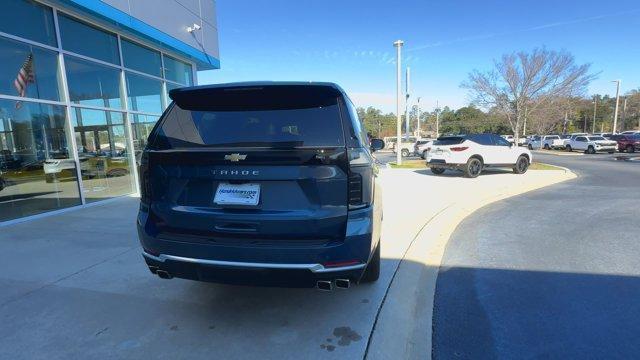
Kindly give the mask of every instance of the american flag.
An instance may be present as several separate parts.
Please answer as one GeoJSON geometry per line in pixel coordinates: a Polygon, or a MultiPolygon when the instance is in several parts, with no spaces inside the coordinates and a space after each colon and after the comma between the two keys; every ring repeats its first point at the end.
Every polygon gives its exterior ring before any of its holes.
{"type": "MultiPolygon", "coordinates": [[[[19,70],[16,78],[14,81],[14,86],[18,93],[20,97],[25,97],[28,84],[34,82],[33,63],[33,54],[29,54],[23,64],[19,70]]],[[[16,102],[16,108],[21,108],[21,102],[16,102]]]]}

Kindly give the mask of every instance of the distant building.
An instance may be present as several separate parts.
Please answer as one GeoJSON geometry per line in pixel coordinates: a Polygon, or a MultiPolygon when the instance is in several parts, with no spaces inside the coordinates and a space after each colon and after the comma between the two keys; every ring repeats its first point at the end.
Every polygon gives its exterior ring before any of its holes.
{"type": "Polygon", "coordinates": [[[197,70],[219,69],[218,36],[215,0],[3,0],[0,4],[0,224],[26,217],[138,192],[136,157],[145,145],[148,134],[169,102],[168,91],[177,87],[197,84],[197,70]]]}

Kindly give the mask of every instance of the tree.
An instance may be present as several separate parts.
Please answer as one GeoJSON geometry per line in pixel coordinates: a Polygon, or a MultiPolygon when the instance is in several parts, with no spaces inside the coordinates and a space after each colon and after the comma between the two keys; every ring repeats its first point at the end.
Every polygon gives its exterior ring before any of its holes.
{"type": "Polygon", "coordinates": [[[371,133],[374,137],[381,138],[385,136],[392,136],[395,134],[396,118],[393,113],[383,114],[380,110],[370,106],[366,109],[361,107],[357,108],[358,117],[362,120],[366,130],[371,133]]]}
{"type": "Polygon", "coordinates": [[[493,70],[482,72],[475,70],[469,74],[469,79],[460,86],[469,90],[475,104],[485,108],[491,108],[505,115],[516,139],[516,141],[522,128],[525,113],[535,112],[538,107],[549,104],[561,97],[570,97],[584,94],[588,85],[596,76],[589,74],[590,64],[576,65],[572,55],[564,51],[552,51],[544,49],[534,49],[531,53],[521,52],[503,55],[500,61],[496,62],[493,70]]]}

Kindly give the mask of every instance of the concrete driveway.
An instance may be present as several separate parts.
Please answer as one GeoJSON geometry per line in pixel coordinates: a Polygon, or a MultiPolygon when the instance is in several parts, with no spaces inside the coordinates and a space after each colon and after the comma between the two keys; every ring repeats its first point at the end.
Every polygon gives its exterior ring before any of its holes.
{"type": "Polygon", "coordinates": [[[401,258],[414,270],[434,266],[421,261],[421,251],[415,252],[411,260],[406,257],[416,245],[429,245],[428,239],[440,239],[437,235],[425,239],[430,221],[445,210],[462,204],[485,202],[569,178],[564,171],[531,171],[521,176],[503,172],[492,172],[475,179],[465,179],[456,174],[436,177],[426,170],[384,170],[382,174],[385,202],[382,247],[383,264],[380,280],[374,284],[355,286],[348,290],[322,292],[312,289],[287,289],[225,286],[176,279],[163,280],[151,275],[142,261],[134,227],[137,198],[123,198],[101,205],[0,228],[0,358],[24,359],[115,358],[216,358],[233,359],[262,358],[285,359],[348,358],[427,357],[430,353],[429,330],[415,324],[430,324],[430,304],[435,277],[422,284],[399,266],[401,258]],[[414,314],[412,322],[398,322],[408,314],[414,314]],[[429,310],[416,314],[416,309],[429,310]]]}

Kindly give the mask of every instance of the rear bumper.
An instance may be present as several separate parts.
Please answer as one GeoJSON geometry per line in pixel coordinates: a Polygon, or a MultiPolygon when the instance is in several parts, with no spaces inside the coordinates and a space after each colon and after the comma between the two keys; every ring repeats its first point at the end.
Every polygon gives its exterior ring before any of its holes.
{"type": "Polygon", "coordinates": [[[431,159],[427,161],[428,165],[433,168],[441,168],[455,170],[460,170],[464,164],[447,163],[446,160],[438,159],[431,159]]]}
{"type": "Polygon", "coordinates": [[[318,280],[348,279],[356,284],[360,279],[379,238],[381,214],[371,207],[350,212],[348,218],[345,239],[325,244],[268,245],[242,245],[186,242],[152,234],[152,226],[145,226],[148,220],[147,212],[140,211],[138,217],[138,234],[143,250],[143,257],[152,272],[165,271],[173,277],[210,282],[256,286],[315,287],[318,280]]]}
{"type": "Polygon", "coordinates": [[[165,271],[173,277],[201,281],[240,285],[263,286],[303,287],[314,287],[318,281],[323,280],[332,281],[336,279],[348,279],[352,282],[358,282],[367,264],[360,264],[328,268],[319,263],[309,264],[263,263],[252,263],[188,258],[163,254],[155,256],[143,251],[143,256],[152,273],[157,273],[158,269],[165,271]]]}

